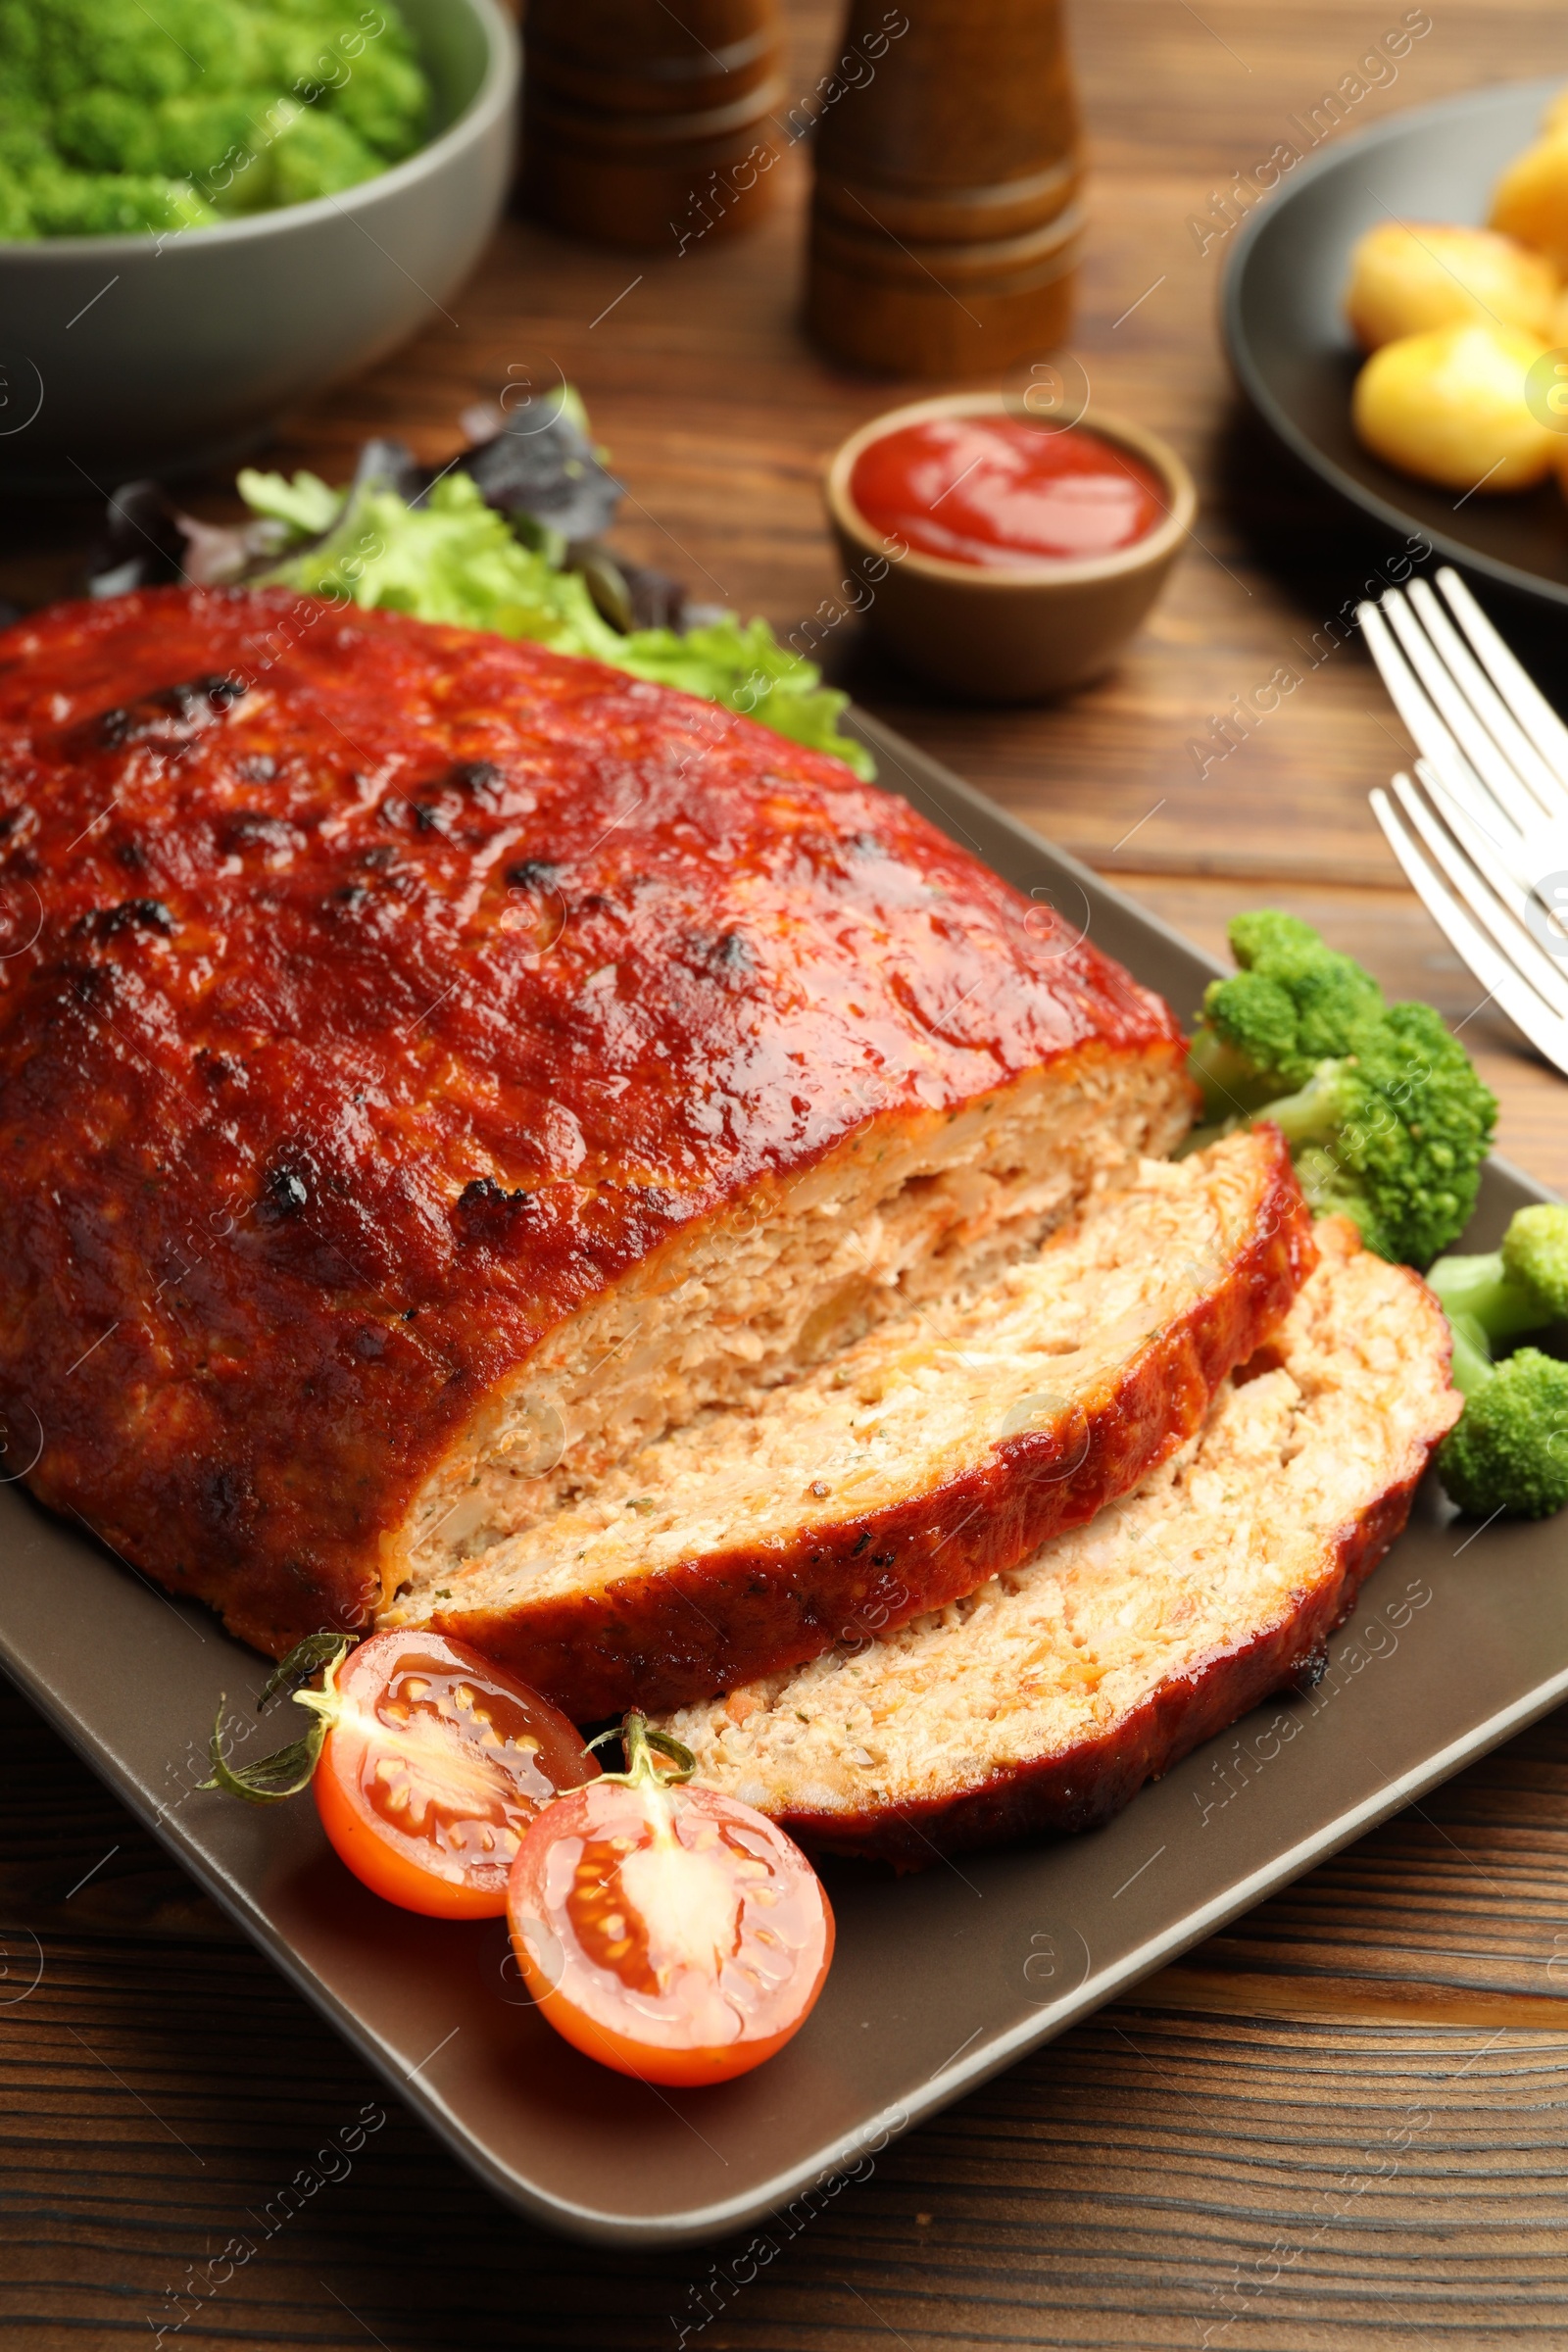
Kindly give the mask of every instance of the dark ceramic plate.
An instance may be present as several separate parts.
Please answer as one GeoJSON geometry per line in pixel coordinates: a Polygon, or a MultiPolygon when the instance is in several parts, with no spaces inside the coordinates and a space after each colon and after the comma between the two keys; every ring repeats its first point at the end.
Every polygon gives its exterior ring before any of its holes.
{"type": "Polygon", "coordinates": [[[1340,310],[1350,249],[1365,229],[1387,219],[1483,223],[1494,184],[1508,162],[1534,140],[1545,102],[1561,84],[1546,81],[1494,87],[1407,113],[1300,164],[1238,232],[1224,286],[1224,333],[1244,392],[1278,438],[1333,490],[1400,536],[1418,532],[1443,557],[1481,576],[1555,605],[1568,604],[1568,503],[1553,482],[1525,494],[1456,496],[1391,470],[1359,446],[1351,429],[1349,399],[1359,358],[1340,310]]]}
{"type": "MultiPolygon", "coordinates": [[[[176,1605],[13,1487],[0,1493],[0,1662],[119,1796],[484,2183],[534,2218],[579,2235],[630,2243],[700,2239],[772,2216],[787,2233],[832,2193],[832,2177],[1104,2002],[1568,1696],[1568,1592],[1562,1529],[1551,1524],[1453,1530],[1435,1487],[1422,1492],[1409,1531],[1370,1583],[1315,1694],[1268,1704],[1184,1763],[1099,1833],[947,1864],[903,1881],[842,1865],[829,1878],[840,1930],[836,1963],[813,2018],[779,2059],[736,2083],[669,2096],[593,2067],[533,2014],[508,1961],[502,1922],[444,1925],[391,1909],[363,1890],[332,1856],[308,1799],[258,1812],[196,1790],[220,1693],[246,1712],[266,1670],[199,1609],[176,1605]]],[[[1185,1012],[1214,968],[1173,934],[886,730],[861,721],[886,781],[1025,891],[1037,891],[1185,1012]]],[[[1537,1187],[1494,1164],[1472,1238],[1486,1247],[1537,1187]]]]}

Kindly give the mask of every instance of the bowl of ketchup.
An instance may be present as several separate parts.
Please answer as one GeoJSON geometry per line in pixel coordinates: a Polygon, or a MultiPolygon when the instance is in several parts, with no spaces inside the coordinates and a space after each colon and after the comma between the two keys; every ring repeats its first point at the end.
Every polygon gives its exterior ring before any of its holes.
{"type": "Polygon", "coordinates": [[[843,443],[828,468],[825,498],[848,574],[843,589],[880,642],[914,674],[960,694],[995,701],[1034,701],[1087,683],[1109,668],[1144,617],[1197,518],[1197,493],[1183,462],[1156,435],[1102,413],[1069,424],[1031,415],[1024,396],[969,392],[921,401],[877,416],[843,443]]]}

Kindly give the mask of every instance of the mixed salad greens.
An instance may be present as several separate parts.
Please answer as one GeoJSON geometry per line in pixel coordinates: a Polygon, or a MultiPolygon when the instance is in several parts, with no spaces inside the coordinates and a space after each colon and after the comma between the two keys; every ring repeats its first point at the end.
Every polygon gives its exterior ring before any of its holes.
{"type": "Polygon", "coordinates": [[[875,773],[868,752],[839,729],[848,696],[822,684],[818,668],[780,644],[766,621],[690,605],[673,580],[614,558],[601,541],[622,493],[590,442],[583,405],[568,388],[538,416],[532,404],[512,419],[495,411],[487,433],[440,471],[419,467],[402,443],[367,443],[352,483],[335,489],[314,475],[241,470],[236,484],[253,520],[223,531],[179,514],[154,483],[129,484],[111,507],[111,547],[91,585],[95,594],[113,594],[155,578],[270,583],[546,645],[561,653],[585,656],[733,709],[810,748],[831,753],[863,778],[875,773]]]}

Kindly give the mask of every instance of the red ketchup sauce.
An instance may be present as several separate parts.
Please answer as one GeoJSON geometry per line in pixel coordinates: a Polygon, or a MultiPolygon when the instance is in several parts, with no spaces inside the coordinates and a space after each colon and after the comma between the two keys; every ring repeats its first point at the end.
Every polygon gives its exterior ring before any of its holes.
{"type": "Polygon", "coordinates": [[[1086,426],[1047,428],[1017,416],[931,416],[869,442],[855,462],[850,480],[851,499],[868,524],[886,536],[901,536],[911,549],[946,560],[989,567],[1010,567],[1105,554],[1137,542],[1161,522],[1169,507],[1160,479],[1150,466],[1086,426]]]}

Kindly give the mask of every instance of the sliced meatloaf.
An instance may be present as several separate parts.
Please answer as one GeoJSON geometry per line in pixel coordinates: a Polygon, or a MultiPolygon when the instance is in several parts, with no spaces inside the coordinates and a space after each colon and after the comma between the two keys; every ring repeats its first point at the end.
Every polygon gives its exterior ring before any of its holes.
{"type": "Polygon", "coordinates": [[[1328,1218],[1317,1227],[1322,1259],[1274,1340],[1219,1396],[1200,1434],[1128,1497],[963,1600],[879,1641],[842,1645],[792,1675],[756,1683],[671,1716],[665,1727],[694,1749],[702,1778],[749,1800],[817,1845],[919,1868],[937,1855],[1038,1831],[1087,1829],[1123,1806],[1143,1784],[1303,1672],[1352,1606],[1360,1583],[1403,1527],[1413,1490],[1434,1446],[1457,1417],[1445,1317],[1416,1275],[1365,1252],[1348,1222],[1328,1218]]]}
{"type": "Polygon", "coordinates": [[[163,590],[53,610],[0,636],[0,1404],[16,1473],[172,1590],[216,1602],[234,1631],[273,1651],[322,1623],[360,1628],[418,1563],[462,1560],[672,1424],[809,1362],[891,1311],[997,1265],[1130,1178],[1141,1153],[1168,1152],[1191,1115],[1181,1037],[1168,1009],[1046,908],[1022,899],[901,802],[743,717],[538,647],[270,592],[163,590]]]}
{"type": "Polygon", "coordinates": [[[1198,1428],[1219,1384],[1281,1320],[1314,1260],[1310,1218],[1278,1130],[1262,1127],[1178,1163],[1150,1161],[1112,1201],[985,1286],[897,1319],[790,1386],[764,1392],[750,1408],[718,1410],[644,1450],[587,1496],[457,1569],[427,1570],[390,1613],[391,1622],[429,1624],[508,1662],[578,1720],[634,1704],[669,1706],[818,1654],[842,1640],[899,1623],[964,1594],[1125,1492],[1198,1428]]]}

